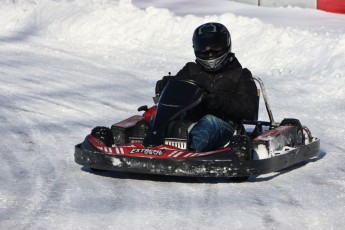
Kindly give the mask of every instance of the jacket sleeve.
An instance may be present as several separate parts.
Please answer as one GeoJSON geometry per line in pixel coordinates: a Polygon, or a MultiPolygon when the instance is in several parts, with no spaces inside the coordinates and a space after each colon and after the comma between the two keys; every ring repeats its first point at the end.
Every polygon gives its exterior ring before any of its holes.
{"type": "Polygon", "coordinates": [[[236,89],[235,93],[228,97],[228,102],[226,107],[225,112],[236,120],[240,121],[244,119],[251,120],[255,119],[258,112],[258,106],[259,98],[257,94],[257,88],[251,73],[248,69],[243,69],[243,71],[236,89]]]}

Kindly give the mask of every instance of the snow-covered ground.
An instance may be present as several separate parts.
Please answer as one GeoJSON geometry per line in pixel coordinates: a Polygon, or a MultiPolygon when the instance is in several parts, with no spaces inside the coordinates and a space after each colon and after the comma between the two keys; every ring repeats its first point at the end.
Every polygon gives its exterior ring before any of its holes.
{"type": "MultiPolygon", "coordinates": [[[[344,128],[345,118],[345,15],[334,14],[308,9],[290,8],[269,8],[246,5],[224,0],[204,1],[181,0],[167,1],[89,0],[0,0],[0,219],[0,229],[222,229],[342,229],[345,224],[345,167],[344,128]],[[74,162],[74,145],[82,141],[94,126],[111,124],[133,114],[143,104],[151,105],[155,82],[170,71],[174,74],[188,61],[194,60],[190,37],[196,26],[209,21],[217,21],[226,25],[232,33],[233,49],[242,64],[265,82],[274,116],[277,121],[287,117],[298,117],[321,141],[321,155],[306,164],[284,171],[252,178],[246,183],[238,184],[220,180],[201,180],[141,177],[115,173],[94,174],[74,162]]],[[[264,111],[259,116],[266,120],[264,111]]]]}

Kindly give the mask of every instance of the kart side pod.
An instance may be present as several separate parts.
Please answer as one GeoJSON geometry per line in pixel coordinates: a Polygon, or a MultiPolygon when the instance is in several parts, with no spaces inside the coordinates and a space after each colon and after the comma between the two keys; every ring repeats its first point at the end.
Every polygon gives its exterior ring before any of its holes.
{"type": "Polygon", "coordinates": [[[275,156],[283,153],[293,148],[297,148],[297,147],[305,144],[305,139],[302,126],[299,120],[290,118],[287,118],[282,121],[279,126],[273,129],[268,130],[262,133],[256,137],[252,140],[253,156],[253,160],[263,159],[275,156]]]}

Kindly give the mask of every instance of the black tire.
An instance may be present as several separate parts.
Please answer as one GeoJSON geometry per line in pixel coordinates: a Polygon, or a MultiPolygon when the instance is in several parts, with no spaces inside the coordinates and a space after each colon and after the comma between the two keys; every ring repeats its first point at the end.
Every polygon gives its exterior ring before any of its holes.
{"type": "Polygon", "coordinates": [[[280,126],[284,126],[289,125],[295,126],[297,127],[296,138],[296,143],[293,144],[297,145],[304,145],[305,143],[305,137],[303,132],[303,128],[300,121],[298,119],[290,118],[285,118],[280,124],[280,126]]]}

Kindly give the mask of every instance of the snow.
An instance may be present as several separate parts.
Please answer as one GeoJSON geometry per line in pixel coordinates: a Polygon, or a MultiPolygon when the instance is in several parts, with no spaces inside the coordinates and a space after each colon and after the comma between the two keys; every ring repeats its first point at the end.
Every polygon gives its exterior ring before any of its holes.
{"type": "MultiPolygon", "coordinates": [[[[279,8],[260,7],[223,0],[206,1],[175,0],[171,1],[87,0],[0,0],[0,157],[0,229],[256,229],[343,229],[345,222],[345,152],[344,143],[345,91],[345,15],[295,7],[279,8]],[[192,31],[199,25],[209,21],[217,21],[226,25],[232,33],[233,49],[241,63],[264,81],[275,119],[279,121],[286,117],[297,117],[321,140],[321,151],[318,157],[307,163],[279,172],[252,178],[246,183],[232,183],[225,180],[189,179],[139,176],[117,173],[92,173],[74,162],[74,145],[81,142],[94,126],[101,125],[109,126],[136,113],[136,109],[143,104],[151,105],[155,82],[169,72],[173,74],[194,58],[191,42],[192,31]]],[[[263,109],[259,118],[267,119],[263,109]]]]}

